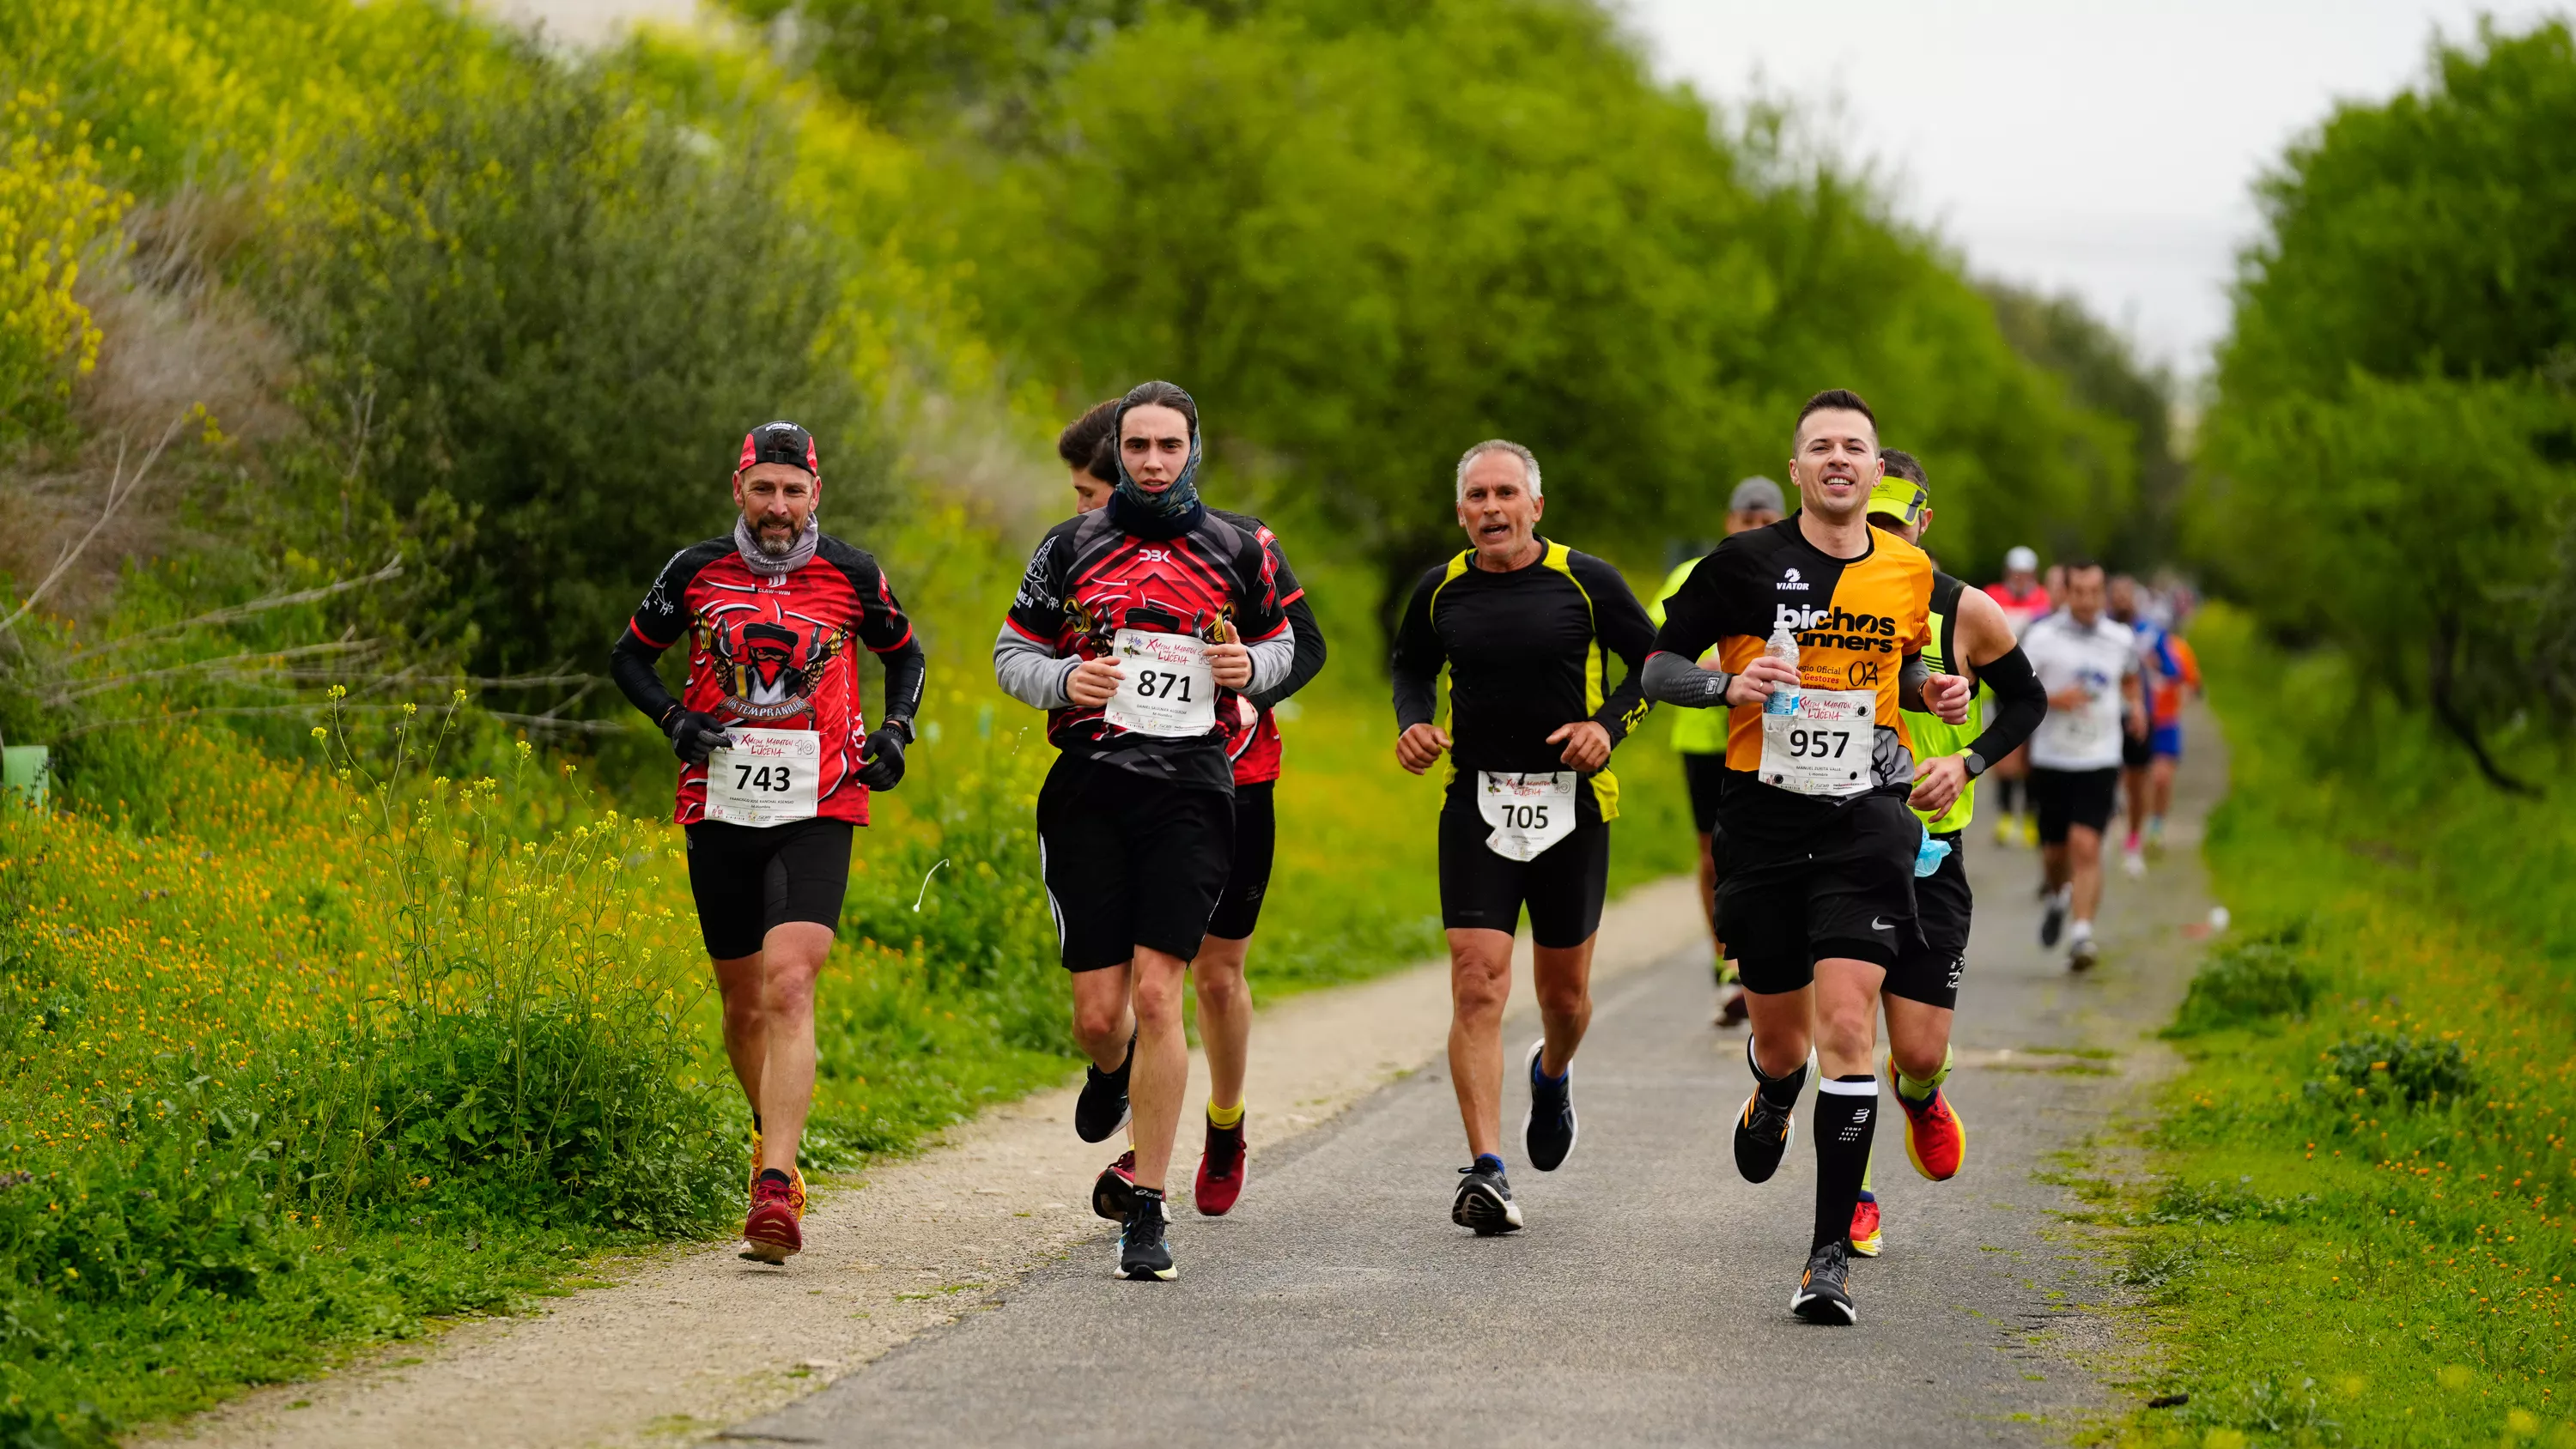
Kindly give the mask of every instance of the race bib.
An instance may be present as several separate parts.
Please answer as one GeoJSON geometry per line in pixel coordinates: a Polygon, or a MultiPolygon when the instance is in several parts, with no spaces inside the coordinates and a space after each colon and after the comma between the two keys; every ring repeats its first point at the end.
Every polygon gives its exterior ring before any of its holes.
{"type": "Polygon", "coordinates": [[[1114,635],[1110,657],[1121,667],[1124,676],[1103,712],[1108,723],[1121,729],[1158,737],[1195,737],[1210,733],[1215,727],[1216,686],[1203,642],[1195,636],[1121,629],[1114,635]]]}
{"type": "Polygon", "coordinates": [[[1478,801],[1481,818],[1493,828],[1485,844],[1498,856],[1527,863],[1570,834],[1576,824],[1575,790],[1578,777],[1573,771],[1556,772],[1478,772],[1478,801]]]}
{"type": "Polygon", "coordinates": [[[708,819],[748,826],[765,827],[813,818],[817,813],[822,737],[814,731],[736,728],[729,731],[736,744],[712,751],[707,766],[706,815],[708,819]]]}
{"type": "Polygon", "coordinates": [[[1806,795],[1844,797],[1862,794],[1870,788],[1874,743],[1876,692],[1804,690],[1792,714],[1763,716],[1764,740],[1758,778],[1764,783],[1806,795]]]}

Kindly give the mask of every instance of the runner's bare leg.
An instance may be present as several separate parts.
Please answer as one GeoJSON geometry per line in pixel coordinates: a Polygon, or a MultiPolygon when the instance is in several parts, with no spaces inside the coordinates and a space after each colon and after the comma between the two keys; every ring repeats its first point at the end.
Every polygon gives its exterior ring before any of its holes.
{"type": "Polygon", "coordinates": [[[728,1059],[762,1123],[761,1168],[793,1171],[814,1090],[817,1054],[814,1017],[815,984],[833,941],[832,929],[814,922],[786,922],[768,931],[759,954],[716,962],[728,1059]]]}
{"type": "Polygon", "coordinates": [[[1454,1088],[1472,1156],[1501,1153],[1500,1103],[1503,1063],[1500,1023],[1510,995],[1512,934],[1488,929],[1451,929],[1447,931],[1452,963],[1453,1020],[1448,1042],[1448,1058],[1454,1088]]]}
{"type": "Polygon", "coordinates": [[[1137,1031],[1135,1062],[1129,1084],[1136,1163],[1135,1180],[1142,1187],[1164,1190],[1187,1081],[1188,1051],[1182,1001],[1190,962],[1150,948],[1138,947],[1134,957],[1133,999],[1137,1031]]]}
{"type": "Polygon", "coordinates": [[[1136,1024],[1130,1012],[1131,963],[1121,963],[1111,967],[1070,973],[1073,996],[1073,1030],[1077,1043],[1102,1072],[1113,1072],[1127,1060],[1128,1046],[1136,1024]]]}
{"type": "Polygon", "coordinates": [[[1190,967],[1198,1006],[1198,1025],[1209,1070],[1211,1102],[1228,1108],[1242,1104],[1253,1006],[1244,971],[1250,938],[1230,939],[1210,935],[1190,967]]]}
{"type": "Polygon", "coordinates": [[[1597,934],[1574,947],[1533,947],[1533,982],[1541,1015],[1544,1041],[1540,1067],[1549,1077],[1563,1076],[1587,1031],[1593,1010],[1588,981],[1597,934]]]}

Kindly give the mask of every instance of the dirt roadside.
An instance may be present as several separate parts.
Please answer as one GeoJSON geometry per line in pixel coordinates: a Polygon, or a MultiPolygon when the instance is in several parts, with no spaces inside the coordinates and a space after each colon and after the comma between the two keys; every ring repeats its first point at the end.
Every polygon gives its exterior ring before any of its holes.
{"type": "MultiPolygon", "coordinates": [[[[1088,1183],[1110,1154],[1073,1136],[1070,1088],[993,1109],[917,1159],[885,1165],[819,1196],[806,1221],[807,1251],[785,1272],[743,1263],[729,1244],[620,1268],[616,1284],[558,1301],[531,1317],[467,1322],[429,1343],[401,1344],[321,1381],[266,1389],[152,1436],[148,1442],[291,1449],[629,1446],[688,1442],[778,1407],[1003,1294],[1020,1275],[1106,1230],[1088,1209],[1088,1183]]],[[[1378,980],[1290,999],[1260,1015],[1248,1092],[1254,1193],[1263,1151],[1310,1129],[1442,1051],[1450,1017],[1445,962],[1429,962],[1378,980]]],[[[1606,912],[1595,970],[1598,983],[1656,961],[1697,938],[1704,927],[1691,883],[1678,877],[1634,890],[1606,912]]],[[[1523,939],[1513,1009],[1528,1004],[1527,940],[1523,939]]],[[[1204,1061],[1193,1059],[1192,1102],[1204,1095],[1204,1061]]],[[[1195,1166],[1194,1143],[1179,1158],[1195,1166]]]]}

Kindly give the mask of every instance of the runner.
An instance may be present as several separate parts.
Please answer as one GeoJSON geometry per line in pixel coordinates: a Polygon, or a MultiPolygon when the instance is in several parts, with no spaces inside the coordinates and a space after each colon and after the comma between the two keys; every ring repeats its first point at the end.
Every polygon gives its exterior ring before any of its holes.
{"type": "MultiPolygon", "coordinates": [[[[1703,710],[1677,713],[1670,743],[1680,758],[1699,845],[1699,875],[1701,898],[1713,941],[1713,970],[1722,997],[1713,1023],[1722,1028],[1740,1024],[1746,1017],[1745,994],[1716,929],[1716,846],[1714,837],[1717,802],[1724,775],[1725,723],[1723,715],[1703,710]]],[[[1725,519],[1726,536],[1777,523],[1787,510],[1778,484],[1758,475],[1741,480],[1734,488],[1725,519]]],[[[1665,604],[1702,560],[1694,556],[1673,568],[1648,610],[1651,622],[1659,628],[1665,620],[1665,604]]]]}
{"type": "Polygon", "coordinates": [[[1403,615],[1391,659],[1399,763],[1417,775],[1448,756],[1438,838],[1442,909],[1452,964],[1453,1019],[1447,1056],[1472,1159],[1453,1199],[1452,1220],[1484,1237],[1518,1230],[1525,1219],[1509,1188],[1501,1152],[1502,1017],[1510,989],[1512,940],[1525,903],[1534,940],[1533,978],[1544,1032],[1525,1054],[1532,1101],[1522,1140],[1533,1168],[1552,1172],[1574,1149],[1579,1124],[1570,1097],[1570,1063],[1590,1022],[1589,969],[1606,887],[1610,821],[1618,815],[1618,784],[1606,767],[1613,749],[1645,714],[1639,672],[1655,631],[1626,582],[1610,565],[1536,533],[1544,508],[1540,465],[1527,448],[1501,439],[1467,449],[1456,468],[1457,516],[1473,547],[1424,573],[1403,615]],[[1448,669],[1447,728],[1438,724],[1437,680],[1448,669]],[[1609,686],[1609,659],[1617,655],[1626,675],[1615,691],[1609,686]]]}
{"type": "Polygon", "coordinates": [[[674,819],[685,828],[691,889],[719,985],[726,1053],[752,1110],[750,1208],[744,1228],[745,1257],[776,1265],[800,1250],[805,1188],[796,1160],[815,1082],[814,990],[842,910],[854,829],[869,822],[869,794],[900,783],[925,677],[923,654],[885,576],[873,556],[819,529],[820,469],[812,436],[790,421],[756,427],[744,440],[731,486],[740,513],[732,533],[685,548],[667,563],[612,651],[609,671],[629,701],[664,730],[682,764],[674,819]],[[862,709],[853,640],[880,656],[885,668],[885,721],[870,733],[862,709]],[[655,660],[686,633],[692,641],[684,693],[675,699],[656,674],[655,660]]]}
{"type": "MultiPolygon", "coordinates": [[[[2038,554],[2028,546],[2016,546],[2006,551],[2004,580],[1982,590],[1998,605],[2016,637],[2024,636],[2033,622],[2055,610],[2050,590],[2040,582],[2038,554]]],[[[2030,768],[2026,745],[1994,763],[1990,773],[1996,783],[1999,808],[1996,820],[1996,843],[2001,846],[2038,844],[2035,824],[2027,813],[2022,791],[2030,768]]]]}
{"type": "MultiPolygon", "coordinates": [[[[1901,943],[1882,992],[1889,1042],[1888,1075],[1906,1119],[1908,1155],[1920,1174],[1936,1182],[1955,1176],[1964,1161],[1965,1130],[1942,1089],[1951,1069],[1951,1030],[1970,937],[1973,900],[1964,863],[1965,840],[1984,763],[2020,747],[2046,711],[2046,698],[2001,609],[1989,595],[1935,570],[1925,666],[1934,673],[1958,672],[1977,682],[1966,719],[1956,726],[1922,711],[1902,712],[1918,760],[1912,804],[1931,838],[1950,847],[1933,873],[1914,880],[1922,941],[1901,943]]],[[[1870,498],[1871,524],[1919,546],[1934,517],[1925,473],[1915,456],[1892,447],[1880,453],[1887,474],[1870,498]]],[[[1877,1257],[1884,1246],[1881,1211],[1866,1174],[1849,1235],[1854,1254],[1877,1257]]]]}
{"type": "Polygon", "coordinates": [[[1645,671],[1648,697],[1690,707],[1730,707],[1727,787],[1721,801],[1720,931],[1737,954],[1751,1006],[1747,1059],[1756,1083],[1734,1129],[1737,1166],[1748,1182],[1768,1181],[1787,1149],[1812,1045],[1821,1061],[1816,1130],[1817,1184],[1810,1257],[1789,1307],[1810,1322],[1852,1324],[1847,1240],[1869,1156],[1877,1096],[1874,1044],[1880,987],[1917,930],[1913,870],[1925,832],[1905,806],[1917,773],[1900,706],[1927,707],[1954,724],[1966,719],[1968,681],[1929,673],[1920,656],[1929,643],[1933,567],[1919,548],[1869,527],[1865,505],[1882,475],[1873,413],[1858,395],[1836,388],[1808,399],[1794,431],[1791,472],[1803,509],[1791,519],[1723,541],[1673,598],[1645,671]],[[1718,668],[1696,664],[1713,644],[1721,649],[1718,668]]]}
{"type": "Polygon", "coordinates": [[[2148,733],[2123,735],[2123,786],[2128,822],[2122,865],[2132,878],[2145,874],[2148,850],[2161,851],[2164,818],[2181,749],[2181,714],[2185,689],[2196,693],[2201,686],[2196,657],[2186,641],[2158,618],[2169,613],[2134,580],[2124,575],[2112,580],[2109,607],[2114,619],[2129,625],[2136,634],[2148,715],[2148,733]]]}
{"type": "Polygon", "coordinates": [[[2031,792],[2038,809],[2043,861],[2041,945],[2053,948],[2073,917],[2067,952],[2071,970],[2086,971],[2099,959],[2092,926],[2101,895],[2101,837],[2112,815],[2121,763],[2123,726],[2143,731],[2135,635],[2107,617],[2105,576],[2099,563],[2077,562],[2066,565],[2065,608],[2034,623],[2022,643],[2048,695],[2050,711],[2031,739],[2031,792]]]}
{"type": "Polygon", "coordinates": [[[1133,1110],[1135,1161],[1117,1273],[1135,1281],[1177,1277],[1167,1240],[1166,1181],[1188,1069],[1180,991],[1230,874],[1234,833],[1233,767],[1225,751],[1237,693],[1275,690],[1293,669],[1295,652],[1270,555],[1255,537],[1211,514],[1196,492],[1202,446],[1196,402],[1170,382],[1147,382],[1128,392],[1113,417],[1119,474],[1108,506],[1061,522],[1040,542],[994,646],[995,675],[1007,693],[1049,713],[1049,736],[1061,752],[1036,802],[1044,877],[1072,984],[1074,1033],[1094,1063],[1076,1108],[1076,1133],[1088,1142],[1107,1140],[1133,1110]]]}
{"type": "MultiPolygon", "coordinates": [[[[1273,710],[1319,673],[1327,656],[1323,634],[1274,534],[1257,519],[1211,507],[1210,514],[1256,537],[1270,554],[1280,597],[1296,642],[1296,666],[1275,691],[1239,697],[1239,729],[1228,746],[1233,762],[1235,825],[1231,870],[1191,973],[1211,1084],[1205,1146],[1194,1184],[1194,1205],[1203,1215],[1222,1216],[1235,1204],[1247,1178],[1243,1096],[1252,1008],[1244,970],[1249,943],[1259,916],[1275,854],[1275,786],[1282,770],[1283,744],[1273,710]]],[[[1090,460],[1072,471],[1078,513],[1105,507],[1116,480],[1117,458],[1111,440],[1119,399],[1097,404],[1064,430],[1057,443],[1060,457],[1090,460]]],[[[1094,1211],[1117,1222],[1125,1219],[1134,1167],[1132,1148],[1103,1171],[1093,1189],[1094,1211]]]]}

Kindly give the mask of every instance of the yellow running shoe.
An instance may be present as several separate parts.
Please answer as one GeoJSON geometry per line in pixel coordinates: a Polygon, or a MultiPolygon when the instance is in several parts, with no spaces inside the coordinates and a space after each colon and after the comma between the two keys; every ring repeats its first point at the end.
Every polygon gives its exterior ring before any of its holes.
{"type": "Polygon", "coordinates": [[[2026,815],[2021,818],[2022,845],[2026,848],[2036,849],[2040,846],[2039,834],[2034,815],[2026,815]]]}
{"type": "Polygon", "coordinates": [[[2015,827],[2015,817],[2009,814],[2004,814],[1997,817],[1995,827],[1995,842],[1998,848],[2010,848],[2018,843],[2015,827]]]}

